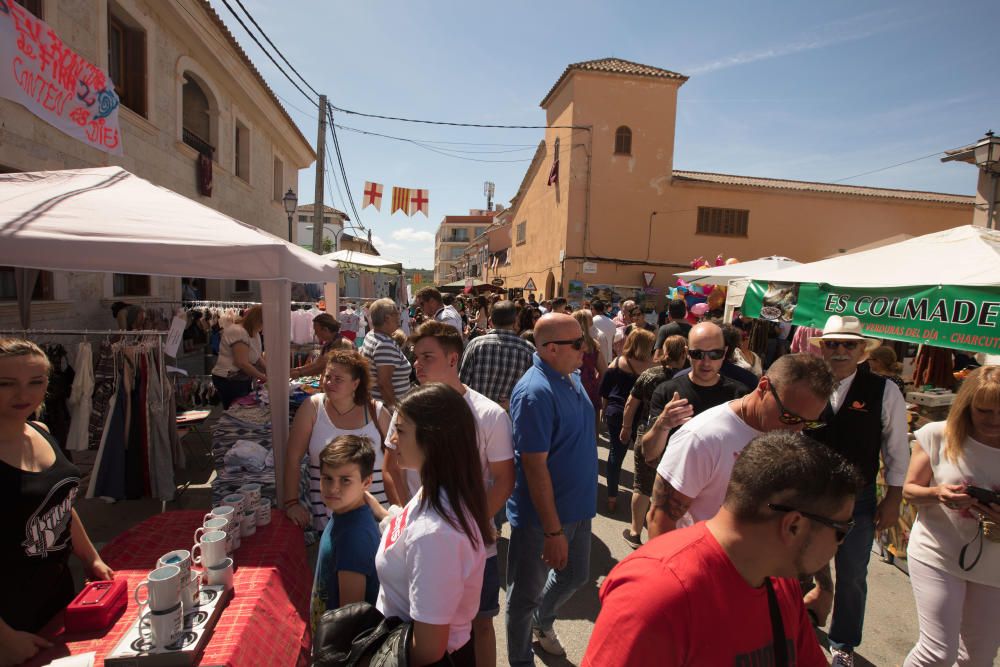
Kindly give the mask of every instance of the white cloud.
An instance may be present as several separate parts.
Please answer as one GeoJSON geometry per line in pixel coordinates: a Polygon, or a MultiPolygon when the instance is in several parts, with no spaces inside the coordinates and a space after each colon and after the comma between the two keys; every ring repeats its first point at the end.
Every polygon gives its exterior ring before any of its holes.
{"type": "Polygon", "coordinates": [[[400,241],[413,241],[430,243],[434,241],[435,235],[429,231],[419,231],[413,228],[407,227],[392,232],[393,239],[400,241]]]}

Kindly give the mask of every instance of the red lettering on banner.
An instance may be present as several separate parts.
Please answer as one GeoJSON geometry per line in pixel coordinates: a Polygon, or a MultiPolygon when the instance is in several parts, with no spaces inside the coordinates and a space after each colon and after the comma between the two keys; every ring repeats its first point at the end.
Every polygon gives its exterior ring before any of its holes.
{"type": "Polygon", "coordinates": [[[88,140],[94,143],[98,143],[104,146],[112,149],[118,146],[119,140],[118,131],[114,129],[105,126],[105,120],[102,118],[91,121],[89,129],[87,129],[87,136],[88,140]]]}
{"type": "Polygon", "coordinates": [[[385,533],[385,550],[388,550],[401,536],[407,523],[408,507],[405,507],[401,513],[392,519],[385,533]]]}

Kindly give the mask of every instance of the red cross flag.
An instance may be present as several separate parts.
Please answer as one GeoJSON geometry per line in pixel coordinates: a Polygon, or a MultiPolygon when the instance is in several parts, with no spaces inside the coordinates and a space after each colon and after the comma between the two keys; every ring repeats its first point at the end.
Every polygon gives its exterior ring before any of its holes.
{"type": "Polygon", "coordinates": [[[429,190],[423,189],[414,189],[410,191],[410,196],[408,214],[411,216],[418,212],[424,213],[425,217],[429,217],[429,190]]]}
{"type": "Polygon", "coordinates": [[[373,205],[379,212],[383,193],[383,185],[381,184],[366,181],[364,189],[363,204],[362,209],[373,205]]]}

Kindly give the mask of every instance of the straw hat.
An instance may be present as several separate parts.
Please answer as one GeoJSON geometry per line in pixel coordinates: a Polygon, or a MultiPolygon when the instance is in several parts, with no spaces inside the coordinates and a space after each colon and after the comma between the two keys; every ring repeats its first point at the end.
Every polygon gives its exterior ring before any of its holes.
{"type": "Polygon", "coordinates": [[[823,329],[823,335],[809,338],[810,344],[816,347],[820,347],[823,340],[855,340],[864,342],[866,353],[881,345],[881,340],[863,335],[861,323],[857,317],[833,315],[829,317],[823,329]]]}

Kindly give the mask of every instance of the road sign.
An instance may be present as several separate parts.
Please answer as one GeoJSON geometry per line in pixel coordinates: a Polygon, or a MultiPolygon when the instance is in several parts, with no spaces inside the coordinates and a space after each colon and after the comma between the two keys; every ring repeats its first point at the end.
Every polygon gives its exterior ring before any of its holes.
{"type": "Polygon", "coordinates": [[[524,291],[537,291],[533,278],[529,278],[526,283],[524,287],[524,291]]]}
{"type": "Polygon", "coordinates": [[[651,287],[654,279],[655,279],[656,273],[654,272],[643,272],[643,278],[646,288],[651,287]]]}

